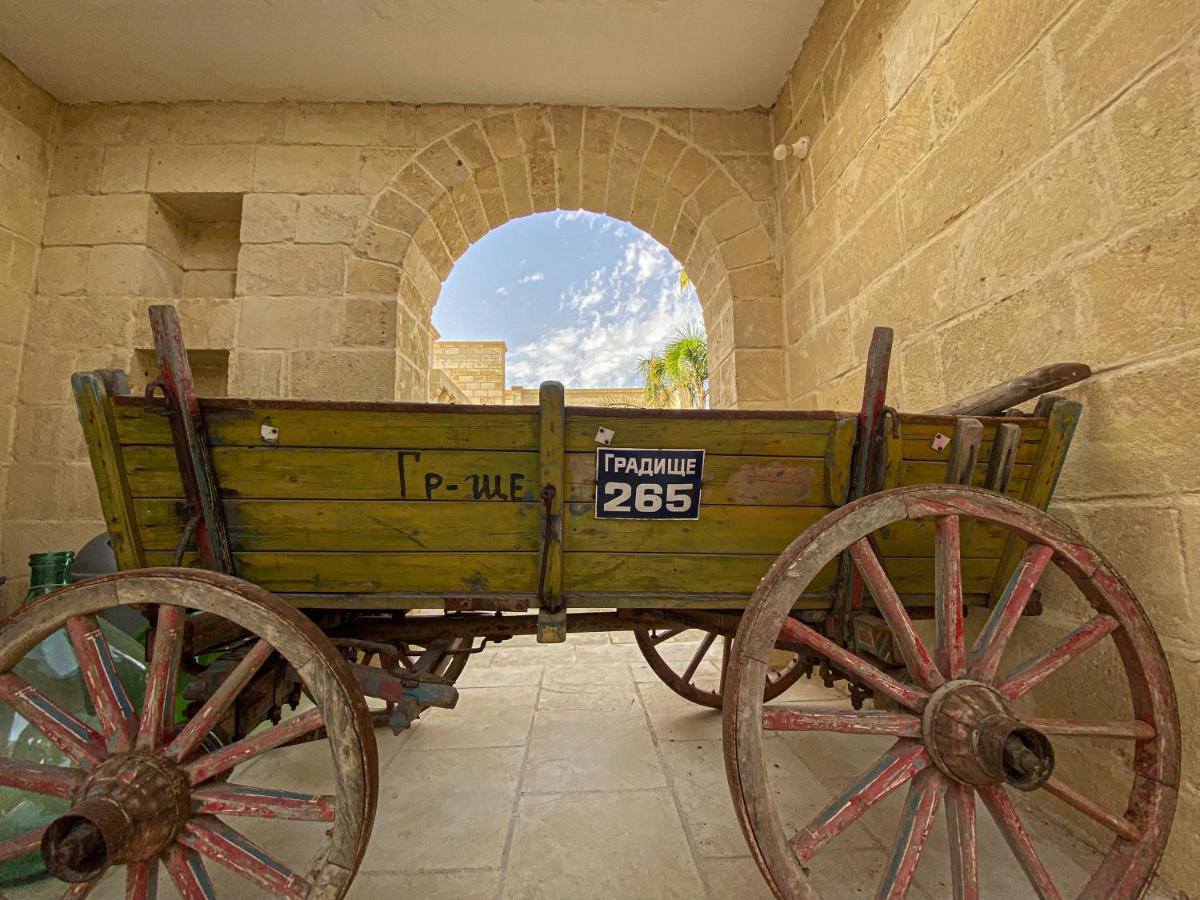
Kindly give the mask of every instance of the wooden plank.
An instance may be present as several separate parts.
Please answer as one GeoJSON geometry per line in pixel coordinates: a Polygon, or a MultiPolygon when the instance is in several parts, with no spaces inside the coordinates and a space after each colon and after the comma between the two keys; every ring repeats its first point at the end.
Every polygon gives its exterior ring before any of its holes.
{"type": "MultiPolygon", "coordinates": [[[[538,493],[538,462],[536,453],[515,451],[399,450],[218,447],[213,449],[213,459],[223,496],[252,499],[337,499],[439,501],[535,501],[538,493]]],[[[170,448],[155,446],[128,446],[122,449],[131,492],[136,497],[182,497],[182,487],[170,448]]]]}
{"type": "MultiPolygon", "coordinates": [[[[481,411],[465,412],[466,407],[433,408],[402,404],[391,406],[334,404],[292,407],[259,402],[252,404],[234,401],[200,400],[213,446],[280,447],[328,447],[337,448],[537,450],[537,414],[525,408],[515,408],[509,413],[493,407],[479,407],[481,411]],[[262,433],[263,426],[279,430],[276,440],[266,440],[262,433]]],[[[121,444],[169,445],[171,441],[166,418],[148,409],[146,401],[127,399],[113,408],[121,444]]]]}
{"type": "Polygon", "coordinates": [[[539,643],[560,643],[566,640],[565,608],[563,602],[563,516],[565,496],[565,453],[564,444],[565,410],[564,388],[559,382],[544,382],[539,390],[539,460],[541,512],[541,546],[539,580],[539,609],[537,639],[539,643]]]}
{"type": "MultiPolygon", "coordinates": [[[[567,552],[564,558],[566,592],[687,593],[691,591],[750,595],[775,559],[774,555],[638,554],[567,552]]],[[[932,595],[934,582],[934,564],[931,557],[889,559],[885,557],[886,568],[891,581],[900,595],[932,595]]],[[[963,582],[966,593],[984,593],[990,585],[996,568],[996,559],[963,559],[963,582]]],[[[805,592],[829,592],[831,599],[838,566],[836,560],[827,565],[805,592]]]]}
{"type": "Polygon", "coordinates": [[[703,413],[682,417],[665,415],[668,411],[655,411],[662,416],[626,417],[627,411],[606,415],[567,413],[565,449],[572,452],[595,451],[595,437],[599,427],[614,429],[612,447],[663,449],[704,449],[706,453],[769,456],[798,456],[824,459],[834,420],[832,412],[817,419],[799,414],[794,417],[750,417],[728,418],[703,413]]]}
{"type": "MultiPolygon", "coordinates": [[[[1047,412],[1045,438],[1040,447],[1040,454],[1027,480],[1022,497],[1024,501],[1041,509],[1046,509],[1053,494],[1082,411],[1082,403],[1055,398],[1045,404],[1047,412]]],[[[1012,573],[1024,552],[1025,542],[1012,535],[1008,542],[989,592],[992,604],[1002,594],[1012,573]]]]}
{"type": "Polygon", "coordinates": [[[71,380],[79,419],[88,449],[105,523],[119,569],[139,568],[145,565],[144,554],[137,535],[137,522],[120,452],[108,389],[104,379],[93,373],[76,373],[71,380]]]}
{"type": "MultiPolygon", "coordinates": [[[[568,504],[565,525],[565,545],[568,552],[587,552],[776,555],[831,510],[818,507],[741,507],[729,506],[705,508],[698,520],[676,522],[594,519],[592,504],[568,504]]],[[[878,547],[885,556],[929,556],[933,549],[932,527],[920,522],[900,522],[878,534],[878,547]]],[[[1006,533],[1002,528],[981,523],[964,523],[964,553],[969,556],[998,558],[1004,547],[1006,533]]]]}
{"type": "Polygon", "coordinates": [[[842,505],[847,501],[850,489],[851,473],[856,436],[858,432],[858,419],[851,417],[837,419],[829,441],[824,462],[825,502],[834,507],[842,505]]]}
{"type": "MultiPolygon", "coordinates": [[[[1045,419],[1011,419],[1007,420],[981,419],[983,431],[980,449],[980,458],[982,462],[989,459],[999,426],[1003,424],[1019,424],[1022,429],[1021,441],[1018,448],[1016,462],[1030,464],[1036,461],[1040,453],[1041,440],[1045,432],[1045,419]]],[[[937,451],[931,446],[936,434],[952,437],[955,423],[952,419],[936,426],[925,424],[910,424],[902,417],[904,456],[905,460],[934,460],[947,461],[949,453],[949,446],[937,451]]]]}
{"type": "Polygon", "coordinates": [[[983,429],[982,425],[977,419],[966,417],[959,417],[956,424],[942,481],[948,484],[965,484],[970,482],[979,457],[983,429]]]}
{"type": "MultiPolygon", "coordinates": [[[[705,460],[701,495],[703,508],[725,505],[799,506],[826,506],[823,461],[815,459],[792,457],[706,455],[705,460]]],[[[594,502],[595,482],[595,453],[578,452],[566,454],[566,498],[569,503],[594,502]]]]}
{"type": "MultiPolygon", "coordinates": [[[[474,552],[503,551],[536,552],[539,548],[539,507],[532,503],[496,503],[395,501],[226,500],[223,504],[231,543],[236,551],[474,552]]],[[[167,550],[176,548],[188,517],[185,503],[176,499],[143,499],[134,501],[140,539],[146,549],[167,550]]]]}
{"type": "Polygon", "coordinates": [[[823,507],[786,507],[718,506],[702,508],[699,519],[674,521],[595,519],[592,503],[568,504],[565,525],[565,544],[568,552],[583,551],[645,553],[778,554],[807,528],[821,519],[830,509],[823,507]]]}
{"type": "MultiPolygon", "coordinates": [[[[945,465],[941,463],[922,461],[906,461],[901,464],[899,484],[905,486],[936,484],[942,483],[942,478],[945,472],[945,465]]],[[[1033,468],[1030,464],[1014,466],[1007,493],[1018,498],[1022,497],[1030,474],[1033,468]]],[[[977,464],[973,471],[971,483],[976,486],[984,486],[988,470],[985,464],[977,464]]]]}
{"type": "Polygon", "coordinates": [[[1003,493],[1007,491],[1012,477],[1017,450],[1020,442],[1021,427],[1012,423],[999,426],[992,453],[988,461],[987,472],[983,485],[991,490],[1003,493]]]}
{"type": "MultiPolygon", "coordinates": [[[[452,597],[503,593],[508,594],[527,593],[532,597],[536,588],[538,553],[390,553],[244,552],[233,555],[241,577],[276,593],[326,593],[369,594],[373,592],[409,592],[452,597]]],[[[146,565],[170,565],[171,551],[147,551],[146,565]]],[[[364,597],[361,604],[354,599],[347,603],[348,607],[368,606],[368,598],[364,597]]],[[[192,564],[196,559],[195,554],[188,554],[183,563],[192,564]]]]}

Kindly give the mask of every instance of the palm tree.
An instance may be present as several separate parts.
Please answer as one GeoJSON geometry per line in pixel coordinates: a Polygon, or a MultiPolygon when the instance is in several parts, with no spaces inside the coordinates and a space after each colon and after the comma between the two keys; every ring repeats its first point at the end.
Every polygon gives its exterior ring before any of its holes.
{"type": "Polygon", "coordinates": [[[708,372],[706,338],[704,332],[695,326],[687,326],[679,331],[664,347],[662,351],[639,360],[647,404],[654,407],[674,406],[704,409],[707,405],[708,372]]]}

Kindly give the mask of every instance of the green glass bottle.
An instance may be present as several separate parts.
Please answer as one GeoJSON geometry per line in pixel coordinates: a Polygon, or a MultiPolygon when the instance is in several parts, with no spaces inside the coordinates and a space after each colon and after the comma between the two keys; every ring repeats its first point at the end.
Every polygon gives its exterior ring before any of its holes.
{"type": "MultiPolygon", "coordinates": [[[[98,722],[90,703],[70,641],[64,629],[60,629],[31,649],[14,668],[15,672],[60,707],[97,727],[98,722]]],[[[0,706],[0,756],[58,766],[74,766],[73,762],[46,737],[6,704],[0,706]]],[[[27,793],[14,788],[0,787],[0,841],[48,824],[68,809],[68,800],[27,793]]],[[[119,675],[132,700],[140,707],[145,683],[145,665],[143,648],[137,640],[101,618],[100,626],[107,639],[119,675]]],[[[71,582],[71,569],[75,555],[71,550],[32,554],[29,559],[31,583],[24,602],[31,603],[71,582]]],[[[0,886],[24,882],[45,875],[45,867],[37,851],[0,865],[0,886]]]]}

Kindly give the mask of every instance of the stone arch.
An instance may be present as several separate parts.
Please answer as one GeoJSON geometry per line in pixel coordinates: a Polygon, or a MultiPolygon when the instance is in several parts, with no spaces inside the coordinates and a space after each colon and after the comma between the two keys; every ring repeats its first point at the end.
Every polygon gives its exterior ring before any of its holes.
{"type": "Polygon", "coordinates": [[[398,298],[396,395],[403,399],[425,399],[431,312],[454,262],[488,231],[516,218],[547,211],[583,209],[627,221],[664,244],[689,273],[699,297],[709,338],[714,405],[731,406],[737,402],[734,302],[768,300],[778,310],[780,293],[779,272],[773,250],[774,225],[769,204],[757,202],[723,162],[669,122],[673,114],[585,107],[528,106],[511,109],[448,107],[425,107],[409,109],[428,138],[375,197],[358,230],[348,285],[349,292],[395,290],[398,298]]]}

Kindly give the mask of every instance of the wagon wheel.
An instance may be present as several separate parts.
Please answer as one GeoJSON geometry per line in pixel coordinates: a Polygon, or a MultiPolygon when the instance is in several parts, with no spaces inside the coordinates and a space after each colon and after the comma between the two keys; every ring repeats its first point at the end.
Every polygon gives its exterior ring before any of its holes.
{"type": "MultiPolygon", "coordinates": [[[[39,849],[51,874],[72,883],[65,896],[84,897],[112,867],[123,867],[127,898],[154,897],[161,863],[183,898],[215,897],[208,870],[213,861],[253,883],[255,892],[294,897],[343,897],[365,852],[375,809],[378,782],[376,748],[365,704],[343,659],[310,620],[265,590],[232,577],[189,569],[146,569],[107,576],[72,585],[22,609],[0,625],[0,697],[72,759],[75,766],[53,766],[0,756],[0,785],[70,801],[70,809],[46,828],[37,828],[0,843],[0,863],[39,849]],[[243,659],[189,721],[176,729],[175,709],[184,620],[190,609],[219,615],[258,638],[243,659]],[[212,752],[200,746],[212,727],[235,708],[240,694],[274,653],[282,655],[314,699],[314,707],[212,752]],[[302,740],[323,728],[328,731],[333,793],[308,795],[244,784],[271,770],[252,761],[267,751],[302,740]],[[138,604],[156,624],[142,709],[136,708],[113,666],[108,642],[96,618],[110,608],[138,604]],[[27,652],[59,629],[64,629],[78,661],[94,717],[85,710],[64,708],[40,693],[15,670],[27,652]],[[317,851],[304,866],[292,869],[246,836],[246,831],[279,828],[278,820],[306,821],[310,825],[285,824],[289,831],[281,850],[310,842],[317,851]],[[238,765],[232,781],[219,780],[238,765]]],[[[230,895],[245,896],[250,889],[234,877],[230,895]]]]}
{"type": "MultiPolygon", "coordinates": [[[[648,665],[671,690],[693,703],[716,709],[722,708],[722,697],[730,656],[731,638],[716,631],[676,628],[635,628],[634,635],[640,650],[648,665]],[[664,658],[659,648],[678,637],[700,635],[696,648],[675,661],[664,658]],[[717,659],[715,672],[705,667],[713,658],[717,659]]],[[[800,654],[792,654],[784,668],[771,667],[767,671],[763,696],[765,700],[773,700],[793,685],[804,674],[803,659],[800,654]]]]}
{"type": "Polygon", "coordinates": [[[729,784],[742,829],[765,879],[778,897],[811,897],[808,874],[827,842],[858,821],[860,837],[889,808],[879,802],[905,784],[908,791],[876,896],[905,896],[941,806],[945,805],[953,897],[978,898],[977,878],[1001,877],[991,864],[979,866],[980,853],[995,849],[976,840],[976,798],[981,799],[1024,875],[1040,898],[1061,896],[1006,786],[1045,793],[1047,804],[1065,803],[1094,829],[1113,838],[1079,897],[1137,897],[1153,875],[1167,840],[1176,801],[1180,753],[1178,716],[1173,688],[1161,648],[1136,598],[1100,555],[1055,519],[1028,505],[971,487],[898,488],[851,503],[811,527],[779,557],[759,586],[739,629],[724,719],[724,744],[729,784]],[[880,759],[805,826],[785,830],[764,763],[764,750],[794,738],[764,739],[763,730],[842,732],[848,744],[895,739],[880,759]],[[787,615],[796,596],[823,567],[849,549],[903,655],[911,684],[904,684],[787,615]],[[822,654],[834,666],[891,699],[897,711],[764,707],[760,690],[766,653],[778,640],[822,654]],[[1104,644],[1120,661],[1128,685],[1131,716],[1116,718],[1036,719],[1017,712],[1034,698],[1025,695],[1039,683],[1061,677],[1060,668],[1104,644]],[[970,650],[963,637],[959,532],[961,520],[993,523],[1029,544],[1006,589],[970,650]],[[904,520],[922,520],[935,531],[936,644],[932,655],[918,635],[867,538],[904,520]],[[1037,582],[1051,562],[1075,584],[1095,615],[1043,652],[1036,652],[999,676],[1001,658],[1037,582]],[[1125,750],[1132,787],[1124,813],[1089,797],[1088,784],[1072,783],[1054,772],[1054,751],[1073,753],[1070,743],[1091,738],[1125,750]]]}

